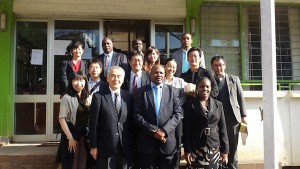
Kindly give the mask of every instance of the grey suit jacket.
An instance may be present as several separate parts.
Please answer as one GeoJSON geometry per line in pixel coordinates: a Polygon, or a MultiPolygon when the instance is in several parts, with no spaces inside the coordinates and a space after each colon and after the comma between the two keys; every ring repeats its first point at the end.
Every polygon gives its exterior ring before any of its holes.
{"type": "Polygon", "coordinates": [[[133,113],[133,98],[131,94],[127,91],[121,90],[120,94],[121,98],[121,106],[120,117],[118,118],[109,88],[107,86],[94,94],[90,108],[89,128],[90,132],[90,145],[93,149],[97,147],[100,155],[105,157],[109,157],[113,156],[117,154],[117,149],[119,140],[124,152],[127,157],[133,155],[133,145],[134,139],[133,135],[134,125],[132,111],[133,113]]]}
{"type": "Polygon", "coordinates": [[[240,122],[241,122],[241,117],[245,117],[247,116],[245,100],[244,99],[243,93],[243,89],[242,89],[239,77],[237,76],[226,74],[225,73],[225,78],[227,83],[229,95],[230,97],[230,102],[237,121],[240,122]]]}
{"type": "MultiPolygon", "coordinates": [[[[128,72],[128,63],[126,55],[122,54],[123,53],[113,52],[111,63],[111,66],[119,66],[123,68],[125,72],[128,72]]],[[[104,74],[107,70],[104,70],[104,66],[103,65],[103,69],[100,76],[101,80],[104,80],[102,81],[106,82],[106,78],[104,74]]],[[[98,57],[103,64],[104,64],[104,59],[105,55],[104,53],[102,54],[98,57]]]]}
{"type": "Polygon", "coordinates": [[[162,96],[158,126],[157,125],[157,119],[155,111],[154,99],[153,94],[151,87],[151,84],[146,84],[148,85],[143,86],[137,90],[135,97],[134,115],[134,119],[138,127],[136,134],[136,151],[140,153],[153,154],[156,150],[155,148],[159,147],[159,151],[164,154],[170,154],[174,153],[177,149],[176,144],[175,129],[182,118],[183,114],[183,110],[181,108],[177,90],[176,92],[173,87],[168,85],[164,85],[162,91],[162,96]],[[167,142],[164,144],[160,141],[154,138],[154,131],[159,128],[163,129],[166,133],[167,137],[167,142]]]}
{"type": "MultiPolygon", "coordinates": [[[[150,82],[150,78],[149,74],[144,71],[142,71],[141,84],[141,86],[143,86],[150,83],[151,81],[150,82]]],[[[125,90],[129,91],[130,89],[130,84],[131,86],[130,81],[130,71],[127,75],[127,76],[124,80],[124,82],[122,86],[122,89],[125,90]]]]}
{"type": "Polygon", "coordinates": [[[174,75],[174,76],[179,77],[180,77],[180,76],[182,73],[182,56],[183,50],[182,48],[178,50],[173,53],[172,53],[171,57],[176,60],[177,64],[177,69],[174,75]]]}

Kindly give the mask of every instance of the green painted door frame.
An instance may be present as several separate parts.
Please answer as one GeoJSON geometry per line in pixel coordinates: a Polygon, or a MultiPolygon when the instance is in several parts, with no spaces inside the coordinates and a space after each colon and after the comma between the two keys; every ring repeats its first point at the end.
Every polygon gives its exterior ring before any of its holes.
{"type": "Polygon", "coordinates": [[[3,137],[10,138],[13,133],[12,128],[13,130],[13,119],[12,121],[13,113],[12,109],[13,107],[13,70],[13,45],[14,15],[12,11],[13,1],[11,0],[2,0],[0,3],[0,13],[6,12],[6,30],[0,32],[0,59],[1,57],[0,66],[1,78],[0,87],[1,91],[0,98],[0,136],[3,137]]]}

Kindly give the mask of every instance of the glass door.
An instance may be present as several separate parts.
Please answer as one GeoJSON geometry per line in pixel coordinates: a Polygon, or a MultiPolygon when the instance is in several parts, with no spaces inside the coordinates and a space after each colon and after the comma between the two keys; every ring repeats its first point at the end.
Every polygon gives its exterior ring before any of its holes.
{"type": "Polygon", "coordinates": [[[60,102],[59,92],[60,88],[60,78],[61,62],[64,60],[70,60],[71,56],[67,53],[66,54],[66,49],[72,40],[78,40],[83,42],[85,47],[84,53],[82,57],[83,60],[89,60],[94,56],[98,56],[100,52],[100,47],[99,49],[100,44],[99,21],[83,21],[61,20],[55,20],[54,23],[54,30],[53,53],[54,57],[53,62],[54,69],[51,69],[54,76],[52,81],[53,89],[53,93],[51,93],[53,96],[51,103],[52,108],[52,112],[51,131],[50,129],[51,135],[50,140],[57,140],[57,134],[59,127],[58,118],[60,102]]]}
{"type": "Polygon", "coordinates": [[[18,21],[16,24],[16,41],[15,72],[15,94],[14,101],[15,99],[14,110],[14,134],[13,140],[17,142],[36,141],[46,140],[47,126],[47,103],[48,99],[47,94],[48,89],[47,80],[47,62],[48,58],[47,53],[47,42],[48,22],[26,22],[18,21]]]}

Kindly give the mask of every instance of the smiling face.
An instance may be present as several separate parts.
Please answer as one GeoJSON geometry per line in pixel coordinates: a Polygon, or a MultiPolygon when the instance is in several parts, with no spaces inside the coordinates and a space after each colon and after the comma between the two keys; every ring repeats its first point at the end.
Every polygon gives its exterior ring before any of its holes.
{"type": "Polygon", "coordinates": [[[79,93],[81,93],[82,89],[83,90],[85,86],[85,80],[82,78],[77,78],[73,80],[72,81],[72,86],[75,91],[79,93]]]}
{"type": "Polygon", "coordinates": [[[133,55],[130,61],[130,64],[132,71],[136,73],[137,72],[142,69],[143,63],[143,59],[141,55],[136,54],[134,55],[133,55]]]}
{"type": "Polygon", "coordinates": [[[111,53],[109,52],[113,51],[113,45],[112,40],[108,38],[104,38],[102,42],[102,46],[103,50],[106,54],[111,53]]]}
{"type": "Polygon", "coordinates": [[[148,58],[150,62],[150,63],[154,64],[157,60],[158,59],[158,55],[154,49],[152,52],[148,54],[148,58]]]}
{"type": "Polygon", "coordinates": [[[163,66],[159,65],[154,65],[151,70],[150,76],[151,80],[154,84],[158,85],[162,84],[165,76],[165,70],[163,66]]]}
{"type": "Polygon", "coordinates": [[[219,60],[214,60],[211,66],[212,68],[212,69],[217,76],[223,75],[224,76],[225,74],[226,64],[223,59],[217,59],[219,60]]]}
{"type": "Polygon", "coordinates": [[[80,44],[77,48],[74,48],[71,50],[73,58],[77,58],[81,57],[84,51],[84,50],[80,44]]]}
{"type": "Polygon", "coordinates": [[[193,52],[189,52],[188,59],[188,61],[191,67],[198,66],[200,65],[200,60],[201,62],[200,57],[200,55],[198,51],[191,51],[193,52]]]}
{"type": "Polygon", "coordinates": [[[97,63],[91,63],[89,67],[89,74],[92,79],[95,80],[101,77],[100,76],[102,70],[99,64],[97,63]]]}
{"type": "Polygon", "coordinates": [[[209,79],[205,78],[204,79],[200,79],[199,83],[198,84],[198,95],[201,101],[202,100],[207,100],[209,98],[211,90],[211,83],[209,79]]]}
{"type": "Polygon", "coordinates": [[[172,76],[170,77],[174,76],[175,73],[177,68],[177,63],[175,61],[171,60],[172,61],[167,62],[166,67],[166,76],[172,76]]]}
{"type": "Polygon", "coordinates": [[[123,84],[125,74],[121,71],[117,69],[113,69],[111,70],[110,70],[108,75],[107,77],[107,81],[111,89],[114,90],[120,89],[122,84],[123,84]]]}

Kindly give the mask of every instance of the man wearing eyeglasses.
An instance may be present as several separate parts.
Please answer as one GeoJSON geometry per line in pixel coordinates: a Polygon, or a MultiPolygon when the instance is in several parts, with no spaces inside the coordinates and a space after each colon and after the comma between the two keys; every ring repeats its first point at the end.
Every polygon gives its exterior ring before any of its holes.
{"type": "Polygon", "coordinates": [[[241,86],[240,79],[236,76],[231,75],[225,73],[226,65],[226,59],[222,56],[218,55],[211,58],[211,67],[215,74],[214,76],[216,80],[219,90],[219,94],[216,99],[222,102],[225,116],[227,130],[229,143],[229,150],[230,152],[228,156],[228,165],[232,165],[237,169],[238,167],[238,163],[237,148],[239,135],[240,123],[246,123],[246,115],[247,117],[245,101],[243,95],[243,91],[241,86]]]}

